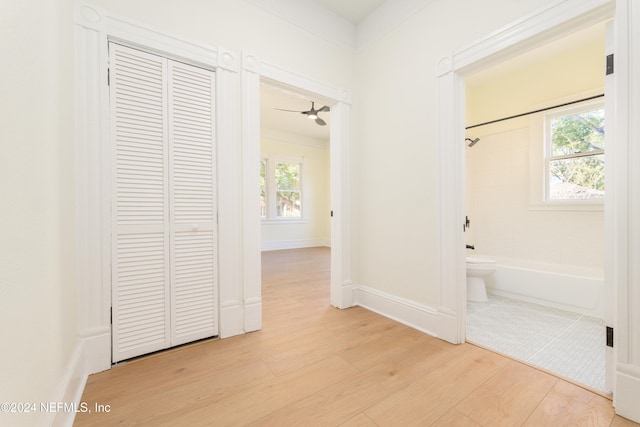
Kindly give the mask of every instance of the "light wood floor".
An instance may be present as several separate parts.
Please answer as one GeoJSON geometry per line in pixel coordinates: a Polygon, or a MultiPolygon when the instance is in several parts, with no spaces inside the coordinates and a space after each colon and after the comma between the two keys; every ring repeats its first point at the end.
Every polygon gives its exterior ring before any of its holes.
{"type": "Polygon", "coordinates": [[[89,377],[82,399],[92,410],[95,404],[109,405],[110,412],[78,413],[75,426],[149,425],[154,426],[248,425],[263,426],[408,426],[412,425],[455,426],[617,426],[638,425],[615,415],[610,400],[548,374],[470,344],[454,346],[358,307],[341,310],[329,307],[329,251],[326,247],[300,250],[267,252],[263,254],[263,330],[237,337],[201,342],[135,360],[89,377]]]}

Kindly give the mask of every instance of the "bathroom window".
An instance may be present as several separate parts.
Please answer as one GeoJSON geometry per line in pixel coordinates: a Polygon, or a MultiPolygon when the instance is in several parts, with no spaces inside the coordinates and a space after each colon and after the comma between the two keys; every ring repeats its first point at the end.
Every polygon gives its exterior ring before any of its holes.
{"type": "Polygon", "coordinates": [[[605,141],[604,134],[605,130],[604,107],[602,103],[590,104],[554,112],[545,116],[545,138],[546,142],[545,153],[545,198],[547,202],[564,201],[592,201],[603,200],[604,196],[605,164],[604,159],[605,141]]]}
{"type": "Polygon", "coordinates": [[[261,218],[265,220],[289,220],[302,219],[302,173],[303,159],[295,157],[265,156],[261,162],[260,186],[261,218]]]}

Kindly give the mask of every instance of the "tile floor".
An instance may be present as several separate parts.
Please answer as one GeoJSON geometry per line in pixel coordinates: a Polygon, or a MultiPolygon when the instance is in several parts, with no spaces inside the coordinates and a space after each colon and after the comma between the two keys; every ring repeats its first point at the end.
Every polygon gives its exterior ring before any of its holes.
{"type": "Polygon", "coordinates": [[[607,392],[605,385],[605,326],[603,320],[579,314],[495,295],[488,294],[489,301],[480,303],[476,302],[467,302],[467,341],[477,344],[550,371],[603,392],[607,392]]]}

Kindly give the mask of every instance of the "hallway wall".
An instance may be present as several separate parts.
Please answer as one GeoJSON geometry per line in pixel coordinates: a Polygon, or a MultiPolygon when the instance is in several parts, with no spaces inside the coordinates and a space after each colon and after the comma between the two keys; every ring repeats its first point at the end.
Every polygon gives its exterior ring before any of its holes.
{"type": "MultiPolygon", "coordinates": [[[[62,398],[65,385],[65,373],[76,342],[75,235],[73,113],[73,2],[69,0],[2,2],[0,6],[0,46],[4,59],[0,72],[0,137],[2,149],[0,160],[0,334],[2,341],[0,356],[0,402],[48,402],[62,398]]],[[[29,426],[39,423],[46,424],[52,415],[38,412],[26,414],[1,411],[0,425],[29,426]]]]}

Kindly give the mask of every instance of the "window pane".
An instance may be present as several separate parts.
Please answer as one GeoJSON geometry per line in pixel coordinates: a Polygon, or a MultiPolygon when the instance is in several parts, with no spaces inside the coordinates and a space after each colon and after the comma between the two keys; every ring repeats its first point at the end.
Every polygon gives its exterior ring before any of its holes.
{"type": "Polygon", "coordinates": [[[300,181],[300,164],[282,163],[278,163],[275,168],[276,188],[276,213],[278,217],[289,218],[301,218],[301,204],[300,181]]]}
{"type": "Polygon", "coordinates": [[[275,170],[276,186],[277,190],[293,190],[300,191],[300,164],[277,163],[275,170]]]}
{"type": "Polygon", "coordinates": [[[555,160],[549,161],[549,200],[574,199],[602,199],[604,195],[604,154],[590,156],[566,159],[555,160]]]}
{"type": "Polygon", "coordinates": [[[291,191],[279,191],[276,193],[277,213],[277,217],[296,218],[301,218],[301,206],[300,193],[291,191]]]}
{"type": "Polygon", "coordinates": [[[597,150],[604,150],[604,132],[605,128],[604,117],[604,109],[597,109],[595,110],[567,115],[551,119],[552,156],[559,156],[590,152],[597,150]]]}
{"type": "Polygon", "coordinates": [[[266,186],[266,160],[262,160],[260,163],[260,214],[261,218],[266,218],[267,214],[266,186]]]}

